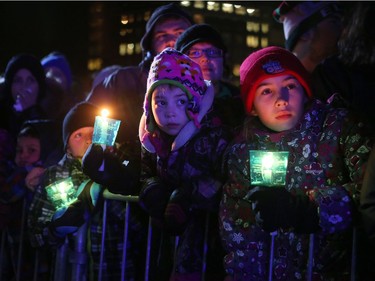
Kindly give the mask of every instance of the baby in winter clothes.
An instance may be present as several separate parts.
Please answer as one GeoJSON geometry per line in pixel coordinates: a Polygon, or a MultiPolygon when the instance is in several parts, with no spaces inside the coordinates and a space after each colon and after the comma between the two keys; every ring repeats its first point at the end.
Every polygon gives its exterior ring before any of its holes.
{"type": "Polygon", "coordinates": [[[167,48],[154,58],[149,74],[144,104],[144,113],[141,119],[139,133],[143,148],[142,155],[142,179],[143,185],[140,195],[140,204],[150,215],[155,225],[159,226],[164,233],[163,239],[159,242],[164,246],[168,240],[168,235],[180,235],[173,271],[170,280],[199,280],[202,273],[203,255],[203,244],[207,213],[211,213],[212,217],[210,221],[209,233],[212,257],[209,257],[207,268],[213,272],[206,272],[206,276],[212,274],[211,280],[217,280],[222,272],[220,245],[216,218],[223,179],[219,173],[221,157],[230,137],[229,133],[221,127],[215,127],[204,117],[211,108],[214,96],[212,85],[208,81],[204,81],[200,67],[187,56],[171,48],[167,48]]]}

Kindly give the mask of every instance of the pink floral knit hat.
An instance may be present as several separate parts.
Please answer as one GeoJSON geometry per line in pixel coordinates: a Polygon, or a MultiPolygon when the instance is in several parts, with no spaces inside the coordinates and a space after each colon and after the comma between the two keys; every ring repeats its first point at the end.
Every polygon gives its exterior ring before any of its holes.
{"type": "Polygon", "coordinates": [[[147,89],[144,102],[144,111],[146,118],[146,130],[151,133],[155,131],[156,126],[153,114],[151,108],[151,101],[152,93],[158,85],[167,84],[176,86],[182,89],[186,94],[189,100],[189,105],[186,111],[188,118],[194,121],[195,126],[200,127],[198,116],[200,104],[202,97],[206,91],[207,87],[202,74],[200,66],[187,56],[172,48],[167,48],[155,57],[151,66],[150,69],[147,82],[147,89]]]}

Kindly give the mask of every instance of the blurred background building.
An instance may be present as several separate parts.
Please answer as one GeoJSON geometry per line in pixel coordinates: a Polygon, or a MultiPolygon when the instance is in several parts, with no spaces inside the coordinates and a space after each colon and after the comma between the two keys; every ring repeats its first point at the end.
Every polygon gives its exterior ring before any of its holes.
{"type": "MultiPolygon", "coordinates": [[[[137,65],[141,60],[142,55],[140,47],[140,41],[145,31],[145,25],[153,10],[159,6],[170,1],[59,1],[55,2],[13,1],[0,1],[0,8],[1,13],[0,22],[0,74],[4,71],[7,63],[11,57],[21,52],[31,53],[40,58],[55,50],[64,53],[69,60],[76,80],[81,86],[82,91],[88,91],[92,81],[92,74],[104,67],[115,64],[124,66],[131,65],[137,65]]],[[[231,80],[238,84],[238,76],[239,66],[249,53],[256,49],[270,45],[284,46],[282,26],[272,18],[272,10],[279,5],[280,1],[175,1],[189,12],[197,23],[207,23],[213,25],[222,35],[228,48],[228,56],[227,60],[231,80]]]]}
{"type": "MultiPolygon", "coordinates": [[[[228,56],[227,60],[230,78],[236,83],[238,80],[240,64],[252,50],[271,45],[278,45],[283,46],[284,42],[281,24],[277,23],[272,17],[272,12],[279,2],[268,1],[180,1],[176,2],[189,12],[196,23],[207,23],[212,25],[221,33],[228,48],[228,56]]],[[[111,64],[130,65],[135,65],[139,63],[142,57],[140,42],[145,30],[145,25],[153,10],[168,1],[136,2],[121,1],[123,2],[95,2],[90,5],[89,18],[89,49],[87,67],[89,71],[96,71],[111,64]]]]}

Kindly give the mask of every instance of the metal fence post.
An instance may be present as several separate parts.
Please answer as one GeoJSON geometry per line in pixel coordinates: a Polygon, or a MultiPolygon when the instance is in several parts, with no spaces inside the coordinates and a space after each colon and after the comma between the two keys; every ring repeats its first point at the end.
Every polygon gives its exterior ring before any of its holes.
{"type": "Polygon", "coordinates": [[[87,280],[87,232],[88,226],[87,222],[81,226],[78,230],[75,235],[75,244],[74,251],[70,253],[70,258],[69,260],[72,265],[72,276],[71,281],[82,281],[87,280]]]}
{"type": "Polygon", "coordinates": [[[65,239],[64,244],[59,247],[56,252],[55,262],[54,275],[54,281],[66,281],[66,277],[68,258],[69,243],[67,237],[65,237],[65,239]]]}

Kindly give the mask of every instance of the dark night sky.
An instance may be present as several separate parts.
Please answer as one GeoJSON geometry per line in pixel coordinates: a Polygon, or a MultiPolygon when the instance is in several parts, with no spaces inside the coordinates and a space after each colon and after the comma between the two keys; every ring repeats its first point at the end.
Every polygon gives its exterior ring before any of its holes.
{"type": "Polygon", "coordinates": [[[75,2],[0,2],[0,73],[4,71],[7,63],[11,57],[21,52],[31,53],[40,58],[52,51],[57,50],[65,54],[69,60],[74,73],[79,74],[85,71],[87,54],[88,6],[89,2],[75,2]]]}

